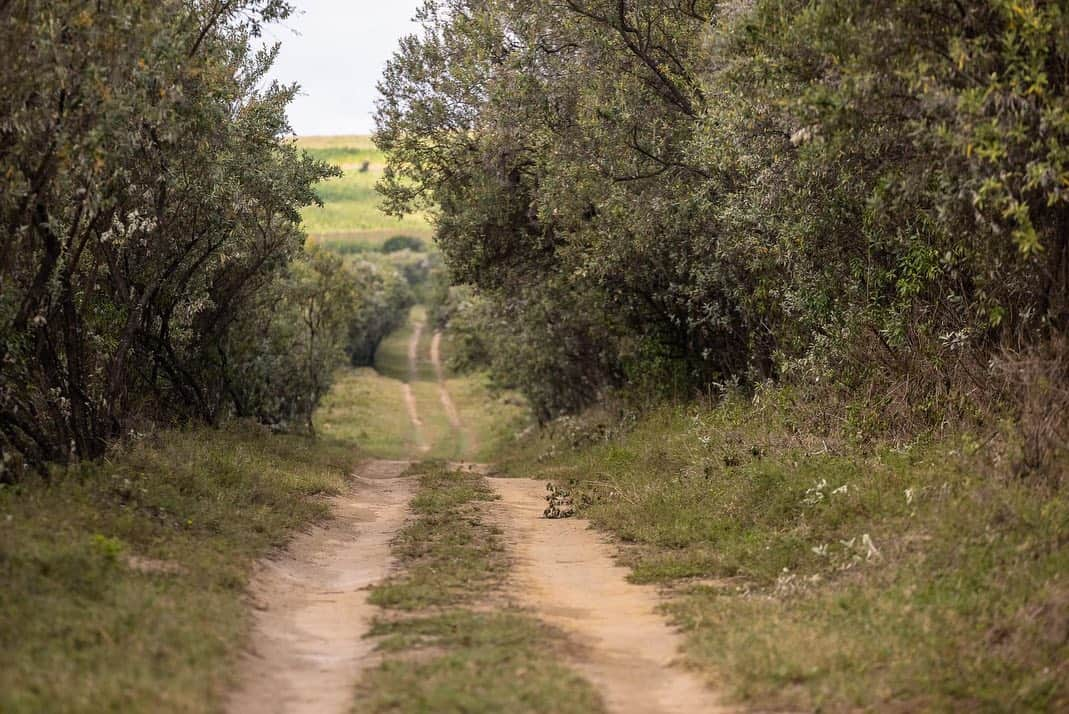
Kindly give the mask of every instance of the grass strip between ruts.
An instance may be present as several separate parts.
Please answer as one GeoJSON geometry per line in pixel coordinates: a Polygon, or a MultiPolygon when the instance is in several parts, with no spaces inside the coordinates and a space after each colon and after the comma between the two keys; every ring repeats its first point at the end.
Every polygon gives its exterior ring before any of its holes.
{"type": "Polygon", "coordinates": [[[419,489],[411,504],[414,517],[393,542],[400,572],[372,590],[371,599],[385,610],[371,634],[382,638],[378,646],[385,659],[360,682],[355,713],[385,712],[464,712],[481,711],[589,713],[604,711],[600,698],[590,684],[559,663],[562,640],[538,620],[507,604],[494,605],[492,597],[507,573],[508,563],[499,531],[485,522],[478,505],[496,498],[483,478],[475,474],[451,471],[440,461],[419,465],[419,489]]]}

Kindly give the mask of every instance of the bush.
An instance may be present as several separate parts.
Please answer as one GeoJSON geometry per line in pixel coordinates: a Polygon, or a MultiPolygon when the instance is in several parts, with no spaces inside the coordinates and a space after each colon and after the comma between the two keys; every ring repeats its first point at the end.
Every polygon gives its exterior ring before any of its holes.
{"type": "Polygon", "coordinates": [[[291,264],[287,276],[258,297],[263,302],[236,322],[226,346],[227,359],[220,364],[226,391],[230,396],[236,416],[256,418],[263,423],[284,427],[302,423],[313,432],[312,413],[331,385],[334,371],[344,361],[351,330],[358,321],[363,291],[368,290],[346,266],[342,258],[325,251],[314,250],[291,264]]]}
{"type": "Polygon", "coordinates": [[[234,369],[255,359],[242,351],[256,325],[268,322],[304,244],[297,210],[316,201],[311,185],[335,171],[303,154],[282,137],[289,133],[284,110],[297,89],[263,82],[276,53],[252,49],[262,24],[286,18],[291,8],[282,0],[243,0],[219,4],[138,0],[87,9],[84,2],[7,3],[0,29],[0,53],[8,60],[0,80],[0,369],[0,449],[38,467],[47,461],[97,456],[137,418],[220,420],[235,411],[276,410],[248,402],[264,382],[263,370],[234,369]]]}
{"type": "Polygon", "coordinates": [[[491,0],[460,0],[423,13],[424,33],[404,43],[383,76],[376,142],[388,154],[382,188],[388,209],[400,214],[432,207],[438,220],[436,239],[455,280],[473,285],[498,319],[500,346],[517,359],[500,366],[550,412],[580,407],[628,374],[659,392],[670,378],[673,394],[782,377],[872,392],[874,403],[888,405],[893,424],[938,425],[945,418],[981,412],[1002,394],[986,373],[992,358],[1007,349],[1018,353],[1069,333],[1069,30],[1064,3],[762,0],[741,4],[663,0],[624,4],[600,0],[512,5],[491,0]],[[593,341],[582,349],[561,348],[580,334],[593,341]]]}
{"type": "Polygon", "coordinates": [[[426,249],[424,242],[418,238],[404,235],[392,236],[383,242],[381,249],[382,253],[393,253],[406,250],[414,252],[422,252],[426,249]]]}
{"type": "Polygon", "coordinates": [[[403,323],[413,302],[413,294],[405,277],[389,262],[348,259],[347,268],[356,284],[356,291],[359,297],[355,305],[355,309],[349,320],[348,339],[345,349],[352,366],[373,366],[376,352],[384,338],[403,323]]]}

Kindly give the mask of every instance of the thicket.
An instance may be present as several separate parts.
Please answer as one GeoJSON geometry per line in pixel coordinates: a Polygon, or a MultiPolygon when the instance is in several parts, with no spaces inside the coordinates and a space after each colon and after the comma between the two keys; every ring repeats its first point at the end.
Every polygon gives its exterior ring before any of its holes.
{"type": "Polygon", "coordinates": [[[404,323],[414,299],[413,290],[416,286],[409,279],[405,266],[392,264],[388,261],[376,261],[352,258],[347,264],[350,272],[357,283],[362,298],[349,320],[348,337],[346,352],[352,366],[372,366],[378,346],[392,331],[404,323]]]}
{"type": "Polygon", "coordinates": [[[581,407],[624,383],[677,393],[733,383],[793,379],[865,403],[886,428],[977,413],[1027,383],[1037,388],[1041,422],[1065,406],[1049,398],[1068,359],[1064,343],[1069,323],[1069,6],[1065,0],[895,0],[758,0],[723,4],[706,0],[428,0],[419,15],[423,31],[404,40],[381,80],[376,141],[389,157],[381,189],[397,214],[433,206],[439,244],[456,280],[475,286],[482,307],[471,301],[471,332],[504,380],[522,387],[543,419],[581,407]]]}
{"type": "Polygon", "coordinates": [[[404,235],[398,235],[388,238],[382,245],[381,251],[385,253],[392,253],[400,251],[407,250],[414,252],[423,252],[425,248],[424,242],[420,239],[415,237],[404,235]]]}
{"type": "Polygon", "coordinates": [[[297,88],[265,81],[278,48],[260,48],[261,25],[288,17],[292,7],[283,0],[127,0],[106,2],[13,0],[0,3],[0,449],[0,478],[9,478],[22,466],[102,455],[109,442],[144,420],[202,420],[213,424],[231,415],[254,417],[272,425],[306,421],[344,350],[361,285],[336,257],[305,254],[298,209],[317,200],[311,186],[336,171],[299,151],[290,140],[285,110],[297,88]]]}

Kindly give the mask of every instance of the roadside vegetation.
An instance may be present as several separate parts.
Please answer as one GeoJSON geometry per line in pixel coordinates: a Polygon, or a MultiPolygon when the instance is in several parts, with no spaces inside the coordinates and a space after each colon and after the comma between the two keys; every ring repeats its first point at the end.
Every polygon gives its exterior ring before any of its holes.
{"type": "MultiPolygon", "coordinates": [[[[1053,383],[1045,414],[1069,413],[1065,383],[1069,326],[1069,141],[1066,14],[1060,3],[759,0],[753,3],[581,0],[516,4],[505,0],[450,0],[426,4],[422,34],[406,39],[383,75],[375,141],[387,154],[381,187],[387,209],[403,216],[433,208],[440,248],[455,281],[475,288],[454,323],[503,382],[521,388],[542,421],[580,409],[625,386],[651,397],[707,393],[714,384],[754,386],[768,379],[807,387],[845,410],[863,404],[872,433],[911,433],[952,421],[1021,415],[1037,406],[1018,399],[1043,382],[1053,383]]],[[[1042,471],[1050,454],[1029,448],[1018,463],[1021,471],[1042,471]]],[[[1067,443],[1066,420],[1053,419],[1051,444],[1067,443]]]]}
{"type": "Polygon", "coordinates": [[[252,423],[222,429],[192,428],[143,435],[111,451],[107,459],[52,471],[47,482],[35,477],[0,488],[0,709],[8,713],[211,711],[219,709],[250,622],[246,585],[255,559],[284,544],[292,532],[328,516],[325,496],[342,491],[355,459],[352,443],[273,433],[252,423]]]}
{"type": "MultiPolygon", "coordinates": [[[[286,19],[293,9],[285,1],[81,3],[16,1],[0,6],[0,216],[0,709],[6,712],[217,711],[249,623],[246,587],[253,563],[328,513],[325,496],[341,491],[361,451],[360,431],[316,435],[316,408],[345,364],[371,364],[380,341],[405,319],[417,284],[430,269],[425,257],[397,252],[382,263],[356,262],[306,242],[300,211],[318,201],[313,185],[341,170],[311,156],[290,139],[285,110],[298,88],[264,81],[278,48],[257,51],[262,25],[286,19]]],[[[334,403],[330,417],[350,425],[360,405],[334,403]]]]}
{"type": "Polygon", "coordinates": [[[285,109],[296,88],[273,84],[257,89],[274,58],[274,52],[254,53],[250,43],[263,23],[285,18],[291,9],[283,2],[261,0],[205,5],[177,1],[135,2],[91,11],[78,2],[4,4],[0,51],[10,61],[0,80],[3,123],[0,157],[0,282],[0,449],[0,480],[10,481],[49,462],[99,457],[139,420],[216,422],[231,415],[256,417],[268,422],[301,421],[313,408],[325,343],[297,313],[313,310],[325,278],[317,264],[303,264],[298,209],[316,200],[310,185],[333,172],[280,138],[286,128],[285,109]]]}
{"type": "Polygon", "coordinates": [[[425,462],[414,468],[419,475],[419,489],[411,504],[413,519],[396,537],[393,548],[399,571],[372,590],[371,600],[385,610],[370,635],[378,638],[382,664],[366,673],[358,691],[356,712],[462,712],[479,711],[599,713],[603,709],[592,686],[558,663],[561,640],[542,623],[505,602],[500,588],[509,568],[499,530],[486,522],[484,503],[495,499],[483,476],[462,471],[452,471],[442,462],[425,462]]]}
{"type": "Polygon", "coordinates": [[[751,400],[732,395],[720,402],[659,407],[628,425],[604,411],[558,422],[507,465],[517,475],[545,474],[558,482],[579,515],[617,536],[634,581],[661,584],[669,595],[667,611],[689,636],[685,658],[739,700],[763,710],[1060,711],[1069,706],[1069,609],[1069,503],[1058,490],[1007,477],[978,436],[968,435],[866,447],[832,434],[817,434],[798,427],[798,409],[782,392],[768,391],[751,400]]]}

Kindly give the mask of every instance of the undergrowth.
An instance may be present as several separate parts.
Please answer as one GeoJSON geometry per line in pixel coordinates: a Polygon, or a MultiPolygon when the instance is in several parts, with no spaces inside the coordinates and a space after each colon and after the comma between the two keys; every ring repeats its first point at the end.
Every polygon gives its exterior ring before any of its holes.
{"type": "Polygon", "coordinates": [[[965,433],[906,444],[862,444],[805,433],[770,392],[752,402],[733,397],[718,405],[663,407],[640,419],[635,427],[582,441],[577,425],[535,441],[507,468],[515,473],[551,475],[569,490],[580,515],[618,536],[635,581],[662,584],[671,594],[667,610],[688,635],[687,658],[742,701],[760,707],[815,710],[1064,711],[1069,705],[1069,500],[1056,479],[1023,479],[1012,475],[1009,455],[992,464],[990,444],[965,433]]]}

